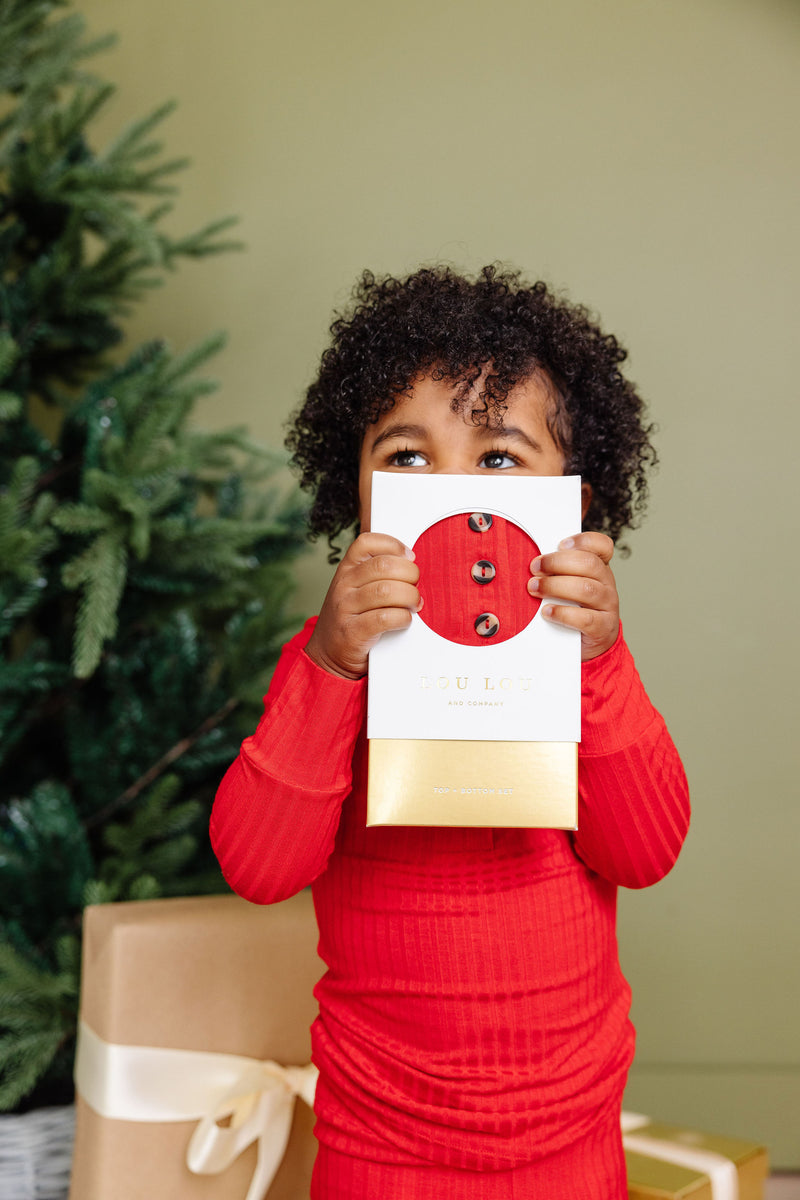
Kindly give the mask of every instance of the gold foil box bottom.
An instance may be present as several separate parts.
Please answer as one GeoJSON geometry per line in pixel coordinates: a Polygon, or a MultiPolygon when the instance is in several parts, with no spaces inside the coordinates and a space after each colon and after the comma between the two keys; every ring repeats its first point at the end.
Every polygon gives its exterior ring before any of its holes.
{"type": "Polygon", "coordinates": [[[577,828],[577,742],[555,742],[370,739],[369,746],[367,825],[466,827],[577,828]]]}

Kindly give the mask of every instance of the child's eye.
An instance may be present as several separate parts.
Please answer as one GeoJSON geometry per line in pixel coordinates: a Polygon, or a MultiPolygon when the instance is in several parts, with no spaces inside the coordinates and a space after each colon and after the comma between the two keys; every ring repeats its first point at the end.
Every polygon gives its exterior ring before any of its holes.
{"type": "Polygon", "coordinates": [[[389,459],[389,465],[400,467],[414,467],[424,465],[424,457],[418,452],[410,449],[406,449],[395,452],[389,459]]]}
{"type": "Polygon", "coordinates": [[[498,450],[494,450],[486,453],[482,458],[481,462],[484,467],[491,469],[506,469],[517,465],[519,461],[506,451],[498,450]]]}

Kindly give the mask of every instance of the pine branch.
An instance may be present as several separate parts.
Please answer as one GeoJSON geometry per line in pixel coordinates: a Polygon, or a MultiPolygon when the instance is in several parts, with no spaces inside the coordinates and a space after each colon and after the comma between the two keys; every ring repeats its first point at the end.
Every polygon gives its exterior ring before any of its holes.
{"type": "Polygon", "coordinates": [[[35,458],[25,455],[17,461],[6,489],[0,493],[0,576],[12,576],[21,583],[30,583],[40,575],[40,561],[55,544],[55,536],[47,525],[55,503],[53,496],[43,493],[32,503],[40,467],[35,458]]]}
{"type": "Polygon", "coordinates": [[[78,955],[74,944],[70,955],[62,951],[56,971],[36,966],[8,943],[0,940],[0,1020],[6,1031],[0,1038],[0,1111],[12,1108],[26,1095],[49,1068],[59,1053],[74,1035],[78,992],[78,955]]]}
{"type": "Polygon", "coordinates": [[[7,329],[0,329],[0,380],[5,380],[10,373],[19,357],[20,351],[19,347],[10,333],[7,329]]]}
{"type": "Polygon", "coordinates": [[[117,612],[127,574],[127,557],[120,532],[113,529],[100,533],[85,551],[69,562],[62,568],[62,578],[66,587],[72,589],[83,588],[77,615],[73,656],[73,672],[78,679],[86,679],[93,673],[100,659],[104,642],[113,637],[117,629],[117,612]]]}
{"type": "Polygon", "coordinates": [[[23,410],[23,405],[21,397],[12,392],[0,390],[0,422],[9,421],[15,419],[21,415],[23,410]]]}
{"type": "Polygon", "coordinates": [[[203,737],[221,723],[235,710],[239,703],[238,698],[232,697],[190,734],[176,743],[154,764],[129,787],[104,808],[92,815],[86,822],[87,828],[93,828],[104,823],[118,812],[137,798],[144,789],[154,783],[167,769],[173,765],[203,737]]]}
{"type": "Polygon", "coordinates": [[[176,102],[172,100],[166,102],[144,117],[128,125],[99,157],[99,162],[107,166],[113,166],[134,161],[160,153],[161,143],[144,141],[154,128],[165,120],[176,109],[176,102]]]}
{"type": "Polygon", "coordinates": [[[67,1040],[67,1035],[59,1028],[51,1028],[24,1035],[12,1034],[0,1038],[0,1112],[11,1110],[27,1095],[46,1072],[67,1040]]]}

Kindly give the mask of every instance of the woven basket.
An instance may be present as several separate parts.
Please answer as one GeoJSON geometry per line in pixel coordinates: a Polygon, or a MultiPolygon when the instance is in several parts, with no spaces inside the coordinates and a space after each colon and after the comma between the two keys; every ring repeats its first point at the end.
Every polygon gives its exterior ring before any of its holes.
{"type": "Polygon", "coordinates": [[[0,1116],[0,1200],[66,1200],[69,1188],[75,1118],[73,1105],[35,1110],[25,1114],[0,1116]]]}

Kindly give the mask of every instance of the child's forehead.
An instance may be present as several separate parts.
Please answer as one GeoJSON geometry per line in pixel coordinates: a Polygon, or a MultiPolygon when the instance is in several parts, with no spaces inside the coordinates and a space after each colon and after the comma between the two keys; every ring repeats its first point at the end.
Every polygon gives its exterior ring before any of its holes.
{"type": "Polygon", "coordinates": [[[412,411],[418,416],[431,412],[441,419],[451,415],[453,419],[468,423],[479,429],[503,429],[506,420],[512,412],[518,417],[527,414],[533,418],[540,418],[543,414],[551,412],[558,402],[557,392],[547,375],[538,369],[511,386],[502,399],[495,401],[485,387],[485,371],[476,379],[442,379],[430,374],[415,379],[406,391],[400,393],[381,406],[376,414],[369,420],[366,432],[375,427],[398,419],[412,411]]]}

